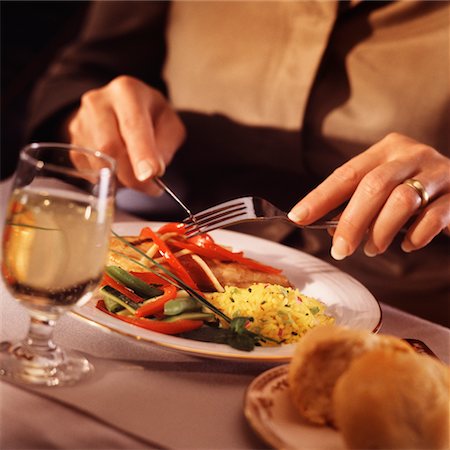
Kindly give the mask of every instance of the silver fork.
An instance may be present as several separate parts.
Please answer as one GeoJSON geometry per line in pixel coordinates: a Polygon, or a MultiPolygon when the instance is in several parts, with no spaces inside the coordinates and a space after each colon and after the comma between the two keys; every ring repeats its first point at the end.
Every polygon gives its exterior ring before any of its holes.
{"type": "Polygon", "coordinates": [[[323,220],[317,221],[309,225],[299,225],[289,219],[286,213],[268,201],[258,197],[247,196],[224,202],[202,211],[184,220],[185,226],[185,233],[187,237],[192,237],[201,233],[205,233],[220,228],[224,228],[233,225],[245,222],[275,220],[283,220],[301,228],[319,229],[334,228],[338,225],[338,220],[323,220]]]}

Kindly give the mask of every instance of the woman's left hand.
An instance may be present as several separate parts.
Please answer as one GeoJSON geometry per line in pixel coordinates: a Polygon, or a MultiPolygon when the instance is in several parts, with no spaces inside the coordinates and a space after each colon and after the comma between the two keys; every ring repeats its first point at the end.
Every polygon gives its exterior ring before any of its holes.
{"type": "Polygon", "coordinates": [[[407,231],[402,243],[402,249],[407,253],[424,247],[443,230],[450,231],[450,160],[431,147],[399,134],[391,133],[364,152],[349,161],[335,170],[332,174],[294,206],[289,214],[291,220],[304,225],[314,222],[343,203],[350,200],[339,218],[338,225],[334,233],[331,254],[335,259],[340,260],[352,254],[366,237],[364,249],[367,256],[373,256],[385,252],[397,234],[414,215],[415,219],[407,231]],[[416,189],[404,183],[408,179],[419,180],[429,197],[429,203],[425,202],[416,189]]]}

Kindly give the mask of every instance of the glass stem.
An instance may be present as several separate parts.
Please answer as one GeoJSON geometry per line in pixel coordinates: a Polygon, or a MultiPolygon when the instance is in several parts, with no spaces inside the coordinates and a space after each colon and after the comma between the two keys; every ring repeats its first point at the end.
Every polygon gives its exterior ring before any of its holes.
{"type": "Polygon", "coordinates": [[[51,319],[42,319],[32,315],[28,334],[24,342],[25,344],[31,352],[41,354],[55,351],[57,347],[52,339],[54,329],[55,321],[51,319]]]}

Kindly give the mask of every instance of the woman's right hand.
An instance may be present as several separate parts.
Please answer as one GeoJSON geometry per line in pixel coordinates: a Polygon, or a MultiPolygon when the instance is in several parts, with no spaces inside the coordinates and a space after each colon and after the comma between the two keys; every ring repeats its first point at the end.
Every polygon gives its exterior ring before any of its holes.
{"type": "Polygon", "coordinates": [[[161,93],[137,79],[127,76],[119,76],[102,88],[90,90],[82,96],[80,107],[71,115],[66,123],[66,131],[72,144],[102,151],[117,160],[117,174],[119,182],[124,186],[139,190],[151,195],[157,195],[160,191],[156,184],[148,181],[152,177],[162,175],[185,137],[185,128],[178,116],[161,93]]]}

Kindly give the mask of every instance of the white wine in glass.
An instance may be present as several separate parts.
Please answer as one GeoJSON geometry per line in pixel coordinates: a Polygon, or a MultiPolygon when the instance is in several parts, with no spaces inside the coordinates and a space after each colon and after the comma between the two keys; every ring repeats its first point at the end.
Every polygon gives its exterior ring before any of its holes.
{"type": "Polygon", "coordinates": [[[13,184],[4,227],[2,251],[2,277],[9,291],[28,311],[31,319],[28,335],[22,341],[15,343],[0,343],[0,376],[17,382],[50,386],[71,384],[83,378],[92,371],[92,366],[84,356],[63,350],[53,342],[52,335],[55,321],[76,303],[88,301],[93,294],[102,276],[106,260],[113,216],[115,181],[115,161],[102,153],[65,144],[49,143],[36,143],[25,147],[21,152],[13,184]]]}

